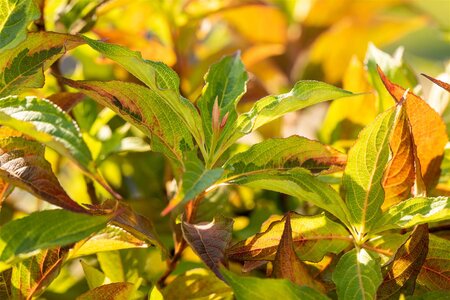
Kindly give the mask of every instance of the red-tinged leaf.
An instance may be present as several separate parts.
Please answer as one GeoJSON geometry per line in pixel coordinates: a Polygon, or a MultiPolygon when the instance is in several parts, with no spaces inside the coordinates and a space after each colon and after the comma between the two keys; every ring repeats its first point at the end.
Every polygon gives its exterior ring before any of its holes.
{"type": "MultiPolygon", "coordinates": [[[[440,175],[440,165],[442,161],[444,152],[444,148],[448,140],[445,124],[440,117],[437,112],[432,109],[424,100],[412,93],[408,91],[404,104],[415,147],[416,155],[418,159],[422,173],[422,177],[428,192],[436,185],[440,175]]],[[[392,96],[397,102],[401,102],[406,90],[400,86],[391,82],[384,74],[379,67],[378,72],[386,88],[392,96]]]]}
{"type": "Polygon", "coordinates": [[[422,75],[431,81],[444,89],[449,92],[450,92],[450,84],[437,79],[425,74],[420,74],[422,75]]]}
{"type": "Polygon", "coordinates": [[[182,223],[182,231],[185,239],[191,247],[205,263],[219,278],[223,280],[223,276],[219,271],[219,264],[223,262],[225,250],[231,239],[233,220],[229,218],[218,216],[210,223],[204,222],[197,224],[191,224],[184,221],[182,223]]]}
{"type": "Polygon", "coordinates": [[[403,106],[397,119],[393,133],[390,140],[390,146],[392,153],[392,158],[385,171],[383,181],[383,186],[385,193],[385,198],[382,206],[382,210],[385,210],[389,207],[396,204],[401,201],[407,199],[410,193],[415,180],[415,159],[412,138],[405,110],[403,106]]]}
{"type": "Polygon", "coordinates": [[[0,139],[0,177],[8,182],[24,189],[50,203],[75,212],[85,212],[86,210],[70,198],[64,190],[53,173],[50,164],[44,159],[44,148],[39,142],[28,140],[22,137],[9,137],[0,139]]]}
{"type": "Polygon", "coordinates": [[[80,102],[85,96],[81,93],[64,92],[60,92],[52,95],[47,98],[47,99],[51,101],[58,106],[63,110],[66,112],[70,112],[74,106],[80,102]]]}
{"type": "MultiPolygon", "coordinates": [[[[330,220],[323,214],[315,216],[293,215],[291,216],[292,236],[293,242],[295,249],[301,260],[315,261],[316,262],[321,260],[326,253],[338,253],[350,245],[351,239],[347,230],[341,225],[330,220]]],[[[230,247],[227,251],[228,258],[239,261],[267,260],[272,261],[275,259],[278,246],[280,242],[284,229],[285,220],[283,219],[271,223],[269,227],[263,232],[257,234],[230,247]]]]}
{"type": "Polygon", "coordinates": [[[120,282],[116,283],[113,283],[100,286],[87,292],[76,298],[78,300],[122,300],[131,299],[132,294],[134,293],[135,289],[134,285],[132,283],[124,282],[120,282]]]}
{"type": "Polygon", "coordinates": [[[0,273],[0,299],[11,299],[11,281],[12,269],[10,268],[0,273]]]}
{"type": "Polygon", "coordinates": [[[445,290],[450,291],[450,258],[449,254],[450,244],[449,240],[432,235],[429,235],[429,243],[428,254],[418,277],[417,282],[430,290],[445,290]]]}
{"type": "Polygon", "coordinates": [[[11,281],[11,292],[13,299],[31,299],[38,296],[58,275],[67,254],[67,250],[63,250],[59,248],[42,251],[42,252],[37,255],[20,262],[13,267],[11,281]]]}
{"type": "Polygon", "coordinates": [[[12,190],[11,185],[7,182],[0,178],[0,210],[2,207],[3,202],[12,190]]]}
{"type": "Polygon", "coordinates": [[[377,296],[380,299],[397,299],[401,294],[408,295],[412,295],[414,291],[417,277],[425,261],[428,251],[429,238],[428,235],[428,226],[424,224],[416,227],[409,238],[397,251],[393,261],[388,266],[388,271],[384,278],[383,282],[378,289],[377,296]]]}
{"type": "Polygon", "coordinates": [[[277,251],[273,265],[273,276],[276,278],[285,278],[299,285],[305,285],[314,288],[320,287],[309,274],[305,264],[299,259],[295,251],[292,235],[292,230],[291,226],[290,213],[288,213],[284,219],[285,223],[283,233],[278,246],[277,251]]]}

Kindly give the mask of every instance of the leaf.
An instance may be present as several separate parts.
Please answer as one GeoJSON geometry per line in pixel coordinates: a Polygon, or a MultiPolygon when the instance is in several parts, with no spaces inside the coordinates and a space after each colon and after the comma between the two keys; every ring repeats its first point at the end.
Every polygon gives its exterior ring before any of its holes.
{"type": "Polygon", "coordinates": [[[447,240],[430,234],[429,239],[429,245],[428,254],[421,271],[418,277],[417,282],[430,290],[450,290],[450,261],[448,253],[450,246],[450,242],[447,240]]]}
{"type": "Polygon", "coordinates": [[[106,277],[104,273],[93,267],[88,264],[82,260],[80,262],[82,266],[85,277],[89,287],[89,289],[93,289],[102,285],[110,283],[110,281],[106,279],[106,277]]]}
{"type": "Polygon", "coordinates": [[[135,287],[132,283],[124,282],[119,282],[117,283],[113,283],[100,286],[89,291],[83,294],[76,298],[78,300],[123,300],[130,299],[132,295],[135,291],[135,287]]]}
{"type": "Polygon", "coordinates": [[[420,74],[422,75],[437,85],[441,87],[447,91],[450,92],[450,84],[437,79],[425,74],[420,74]]]}
{"type": "Polygon", "coordinates": [[[254,145],[247,150],[231,157],[226,163],[224,168],[230,170],[226,177],[242,176],[248,173],[265,172],[272,170],[287,170],[294,167],[300,167],[311,170],[313,172],[321,172],[331,169],[333,170],[345,166],[346,160],[345,155],[330,147],[309,139],[299,136],[293,136],[286,138],[282,138],[268,139],[254,145]]]}
{"type": "Polygon", "coordinates": [[[227,118],[225,126],[233,125],[237,118],[236,106],[242,96],[246,90],[246,84],[248,77],[243,64],[240,58],[240,53],[222,58],[218,63],[212,65],[205,77],[206,84],[203,89],[202,94],[197,104],[200,111],[207,145],[211,145],[211,139],[214,134],[218,134],[221,129],[221,121],[227,118]],[[218,119],[214,123],[213,106],[217,100],[218,110],[218,119]],[[214,128],[213,124],[218,124],[214,128]]]}
{"type": "Polygon", "coordinates": [[[33,213],[23,218],[11,221],[2,226],[0,233],[0,261],[8,263],[25,256],[37,250],[41,250],[57,246],[64,246],[83,239],[105,227],[109,217],[99,216],[92,216],[85,214],[75,213],[64,210],[48,210],[33,213]]]}
{"type": "MultiPolygon", "coordinates": [[[[0,295],[1,299],[12,299],[11,290],[11,281],[12,269],[8,268],[6,271],[0,272],[0,295]]],[[[0,265],[0,269],[2,268],[0,265]]]]}
{"type": "Polygon", "coordinates": [[[273,276],[276,278],[285,278],[298,285],[303,286],[308,286],[312,288],[320,287],[309,274],[305,264],[299,259],[295,251],[295,247],[292,235],[290,213],[286,213],[288,214],[283,218],[284,222],[284,228],[276,253],[275,259],[273,263],[273,276]]]}
{"type": "Polygon", "coordinates": [[[223,139],[224,148],[226,149],[241,137],[257,129],[263,125],[282,116],[287,113],[295,111],[321,102],[347,97],[353,95],[352,93],[324,83],[316,81],[308,81],[307,80],[297,82],[293,89],[289,93],[265,97],[257,101],[249,112],[243,114],[238,117],[236,127],[232,128],[228,131],[223,133],[223,139]]]}
{"type": "Polygon", "coordinates": [[[389,141],[391,137],[394,125],[394,120],[401,109],[400,105],[396,110],[392,109],[387,111],[380,115],[360,133],[358,140],[349,152],[347,165],[343,177],[343,185],[346,191],[346,201],[351,217],[352,223],[359,234],[363,234],[370,230],[381,214],[380,208],[384,199],[384,191],[382,185],[383,174],[389,158],[389,141]]]}
{"type": "Polygon", "coordinates": [[[233,227],[233,219],[227,218],[220,216],[216,216],[212,222],[208,223],[205,222],[197,224],[191,224],[185,221],[183,221],[181,226],[184,238],[195,252],[205,263],[220,279],[224,279],[219,270],[220,263],[224,261],[224,252],[230,241],[233,227]]]}
{"type": "Polygon", "coordinates": [[[393,260],[387,267],[388,271],[383,280],[383,283],[378,287],[377,298],[382,299],[392,299],[400,297],[401,294],[406,295],[412,295],[414,291],[417,277],[423,265],[428,252],[429,237],[428,236],[428,226],[424,224],[416,227],[408,239],[397,251],[393,260]]]}
{"type": "MultiPolygon", "coordinates": [[[[428,193],[432,190],[437,183],[440,175],[440,165],[442,161],[444,153],[444,149],[448,139],[446,132],[446,128],[444,123],[436,111],[433,110],[424,100],[408,91],[404,103],[415,147],[415,152],[419,161],[423,179],[428,193]]],[[[379,67],[378,72],[386,88],[396,101],[400,102],[406,91],[402,86],[392,83],[384,74],[379,67]]]]}
{"type": "Polygon", "coordinates": [[[24,0],[0,0],[0,49],[5,50],[10,49],[16,46],[26,38],[28,25],[32,22],[40,17],[40,12],[34,1],[24,0]]]}
{"type": "Polygon", "coordinates": [[[123,262],[120,253],[117,251],[111,251],[107,252],[101,252],[97,253],[97,259],[102,270],[106,277],[112,282],[122,282],[127,280],[126,271],[126,267],[123,262]]]}
{"type": "Polygon", "coordinates": [[[153,151],[164,153],[178,168],[183,168],[182,162],[183,152],[193,148],[192,137],[180,118],[162,98],[159,94],[148,88],[133,83],[114,81],[107,82],[85,81],[74,81],[67,79],[62,79],[63,82],[73,87],[78,89],[101,104],[111,109],[116,113],[127,121],[134,125],[151,138],[151,147],[153,151]]]}
{"type": "Polygon", "coordinates": [[[209,270],[203,269],[191,269],[184,274],[177,276],[162,292],[164,296],[164,299],[176,299],[180,300],[197,299],[212,299],[216,300],[223,299],[229,299],[232,295],[231,289],[222,281],[215,276],[209,270]],[[212,297],[213,294],[216,297],[212,297]]]}
{"type": "Polygon", "coordinates": [[[85,212],[85,209],[69,197],[52,171],[51,166],[44,158],[44,148],[40,143],[20,137],[0,138],[0,177],[10,183],[20,187],[41,198],[53,204],[72,211],[79,212],[85,212]]]}
{"type": "Polygon", "coordinates": [[[336,285],[338,298],[341,299],[375,299],[378,286],[382,283],[381,268],[379,262],[375,259],[364,249],[357,249],[355,248],[343,255],[340,259],[333,273],[332,278],[336,285]]]}
{"type": "Polygon", "coordinates": [[[67,251],[58,248],[46,250],[13,266],[11,279],[12,287],[12,298],[17,299],[30,299],[39,296],[44,290],[58,275],[66,257],[67,251]]]}
{"type": "Polygon", "coordinates": [[[385,194],[384,202],[381,207],[383,211],[389,207],[401,201],[406,199],[410,196],[411,190],[415,182],[416,176],[420,176],[421,179],[420,169],[416,170],[414,148],[413,142],[406,114],[405,109],[401,109],[392,134],[389,144],[392,153],[392,157],[385,171],[382,183],[385,194]]]}
{"type": "MultiPolygon", "coordinates": [[[[314,216],[306,216],[291,214],[292,238],[295,251],[301,260],[319,262],[326,253],[339,253],[351,244],[351,239],[347,230],[341,225],[332,221],[323,214],[314,216]]],[[[227,249],[226,253],[229,259],[242,261],[259,260],[275,260],[278,247],[283,234],[286,219],[272,222],[266,230],[236,244],[227,249]]]]}
{"type": "Polygon", "coordinates": [[[81,93],[62,92],[58,92],[48,97],[47,99],[54,103],[64,111],[66,112],[70,112],[75,105],[85,98],[85,96],[81,93]]]}
{"type": "Polygon", "coordinates": [[[446,220],[450,220],[450,202],[448,197],[418,197],[414,198],[411,198],[389,208],[377,222],[373,227],[373,232],[379,232],[391,229],[406,228],[421,224],[446,220]]]}
{"type": "Polygon", "coordinates": [[[83,41],[80,37],[57,33],[40,31],[42,32],[30,33],[25,41],[13,49],[5,51],[0,53],[0,97],[5,97],[11,95],[18,94],[28,88],[38,88],[44,86],[44,76],[43,71],[48,68],[67,51],[83,43],[83,41]]]}
{"type": "Polygon", "coordinates": [[[349,226],[349,213],[343,200],[335,190],[327,184],[320,181],[307,170],[302,168],[294,168],[287,171],[268,171],[261,174],[250,174],[230,181],[230,183],[248,186],[254,188],[260,188],[287,194],[298,198],[304,201],[308,201],[313,204],[329,212],[337,217],[345,224],[349,226]]]}
{"type": "Polygon", "coordinates": [[[192,103],[188,100],[182,97],[179,92],[179,87],[180,81],[177,74],[171,69],[162,63],[143,59],[139,52],[135,52],[121,46],[97,41],[84,37],[87,44],[97,51],[116,62],[123,67],[150,88],[154,93],[158,94],[160,101],[162,101],[174,111],[185,124],[200,146],[204,141],[204,134],[200,125],[202,122],[200,116],[192,103]]]}
{"type": "Polygon", "coordinates": [[[221,271],[226,281],[231,287],[237,300],[255,300],[278,299],[281,295],[284,300],[304,299],[319,300],[328,299],[326,296],[311,288],[306,286],[299,286],[285,279],[266,279],[251,277],[244,277],[236,275],[222,267],[221,271]]]}
{"type": "Polygon", "coordinates": [[[0,124],[5,125],[23,133],[52,148],[64,156],[68,156],[79,165],[86,170],[93,170],[91,153],[83,140],[76,124],[70,117],[70,116],[48,100],[35,97],[26,97],[11,96],[0,99],[0,124]]]}

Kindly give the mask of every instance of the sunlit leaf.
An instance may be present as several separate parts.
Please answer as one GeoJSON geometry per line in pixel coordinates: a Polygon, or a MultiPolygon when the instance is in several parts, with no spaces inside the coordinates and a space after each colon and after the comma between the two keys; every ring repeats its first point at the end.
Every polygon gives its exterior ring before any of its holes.
{"type": "Polygon", "coordinates": [[[425,77],[431,81],[444,89],[449,92],[450,92],[450,84],[437,79],[425,74],[421,74],[425,77]]]}
{"type": "MultiPolygon", "coordinates": [[[[351,239],[347,230],[341,225],[330,220],[323,214],[315,216],[306,216],[291,214],[291,221],[293,246],[300,259],[317,262],[321,260],[326,253],[338,253],[350,245],[351,239]]],[[[259,260],[274,260],[276,256],[278,246],[282,237],[285,224],[285,219],[273,222],[266,230],[234,245],[227,249],[227,255],[230,259],[242,261],[259,260]]]]}
{"type": "Polygon", "coordinates": [[[93,170],[91,153],[84,142],[77,126],[70,116],[48,100],[35,97],[26,97],[11,96],[0,99],[0,124],[5,125],[23,133],[52,148],[61,154],[72,158],[75,162],[86,170],[93,170]]]}
{"type": "Polygon", "coordinates": [[[381,215],[381,208],[384,198],[384,191],[382,185],[383,174],[389,158],[389,141],[393,130],[395,117],[401,109],[401,105],[396,109],[391,109],[378,116],[375,121],[368,126],[361,132],[357,141],[348,153],[348,161],[343,178],[343,185],[346,191],[346,203],[349,209],[353,224],[358,232],[362,234],[368,231],[381,215]]]}
{"type": "Polygon", "coordinates": [[[35,1],[23,0],[0,0],[0,49],[4,50],[12,48],[25,39],[27,34],[27,26],[33,21],[40,17],[40,13],[35,1]]]}
{"type": "Polygon", "coordinates": [[[334,282],[335,282],[339,299],[375,299],[378,286],[382,283],[382,277],[380,263],[364,249],[352,249],[341,257],[332,276],[334,282]]]}
{"type": "Polygon", "coordinates": [[[231,239],[233,220],[225,217],[217,216],[212,222],[208,223],[191,224],[183,221],[181,226],[184,238],[197,254],[205,263],[219,278],[223,279],[223,278],[219,271],[219,265],[224,259],[224,252],[231,239]]]}
{"type": "Polygon", "coordinates": [[[135,291],[135,287],[132,283],[124,282],[118,282],[116,283],[112,283],[100,286],[89,291],[83,294],[76,298],[78,300],[119,300],[130,299],[132,295],[135,291]]]}
{"type": "Polygon", "coordinates": [[[56,33],[40,31],[42,32],[30,33],[25,41],[14,48],[0,53],[0,97],[4,97],[13,94],[18,94],[28,88],[38,88],[43,86],[44,82],[44,76],[43,71],[48,68],[68,50],[76,47],[84,42],[80,37],[56,33]]]}
{"type": "Polygon", "coordinates": [[[414,291],[416,280],[423,265],[428,252],[429,237],[428,236],[428,225],[418,225],[406,242],[398,249],[392,262],[389,263],[387,267],[388,273],[384,276],[383,283],[378,287],[377,297],[380,299],[389,299],[398,298],[401,294],[412,295],[414,291]]]}
{"type": "Polygon", "coordinates": [[[285,279],[267,279],[252,277],[245,277],[236,275],[230,271],[222,268],[221,271],[226,281],[231,287],[237,300],[257,300],[276,299],[282,296],[282,298],[287,300],[302,299],[320,300],[324,299],[328,299],[326,296],[311,288],[306,286],[299,286],[285,279]]]}
{"type": "MultiPolygon", "coordinates": [[[[444,148],[448,140],[445,124],[440,117],[437,112],[432,109],[424,100],[412,93],[408,91],[404,104],[412,135],[415,147],[415,152],[420,164],[423,180],[428,192],[432,190],[438,181],[440,173],[440,165],[442,161],[444,152],[444,148]]],[[[402,86],[392,83],[384,74],[379,67],[378,72],[386,88],[396,101],[400,102],[406,91],[402,86]]]]}
{"type": "Polygon", "coordinates": [[[418,283],[430,290],[450,290],[450,262],[448,252],[450,245],[450,241],[430,234],[429,239],[429,246],[428,253],[417,280],[418,283]]]}
{"type": "Polygon", "coordinates": [[[106,278],[105,274],[96,268],[91,266],[82,260],[80,262],[82,266],[85,276],[87,282],[90,289],[93,289],[102,285],[110,283],[106,278]]]}
{"type": "Polygon", "coordinates": [[[236,154],[225,164],[224,168],[230,170],[226,177],[242,176],[248,173],[265,172],[269,170],[285,170],[295,167],[301,167],[316,172],[337,169],[344,166],[346,162],[346,156],[329,146],[324,145],[318,142],[299,136],[293,136],[283,139],[267,139],[260,143],[254,145],[244,152],[236,154]]]}
{"type": "Polygon", "coordinates": [[[12,297],[15,299],[30,299],[33,297],[39,296],[44,290],[58,275],[67,254],[67,250],[63,250],[59,248],[46,250],[15,265],[12,270],[11,287],[12,297]]]}
{"type": "Polygon", "coordinates": [[[87,237],[105,227],[109,217],[101,216],[92,216],[85,214],[75,213],[64,210],[48,210],[33,213],[23,218],[11,221],[2,226],[0,233],[0,260],[7,263],[19,258],[21,258],[37,250],[45,249],[57,246],[64,246],[78,241],[87,237]]]}
{"type": "Polygon", "coordinates": [[[450,219],[450,201],[448,197],[415,197],[399,203],[389,208],[377,222],[373,227],[374,231],[379,232],[390,229],[399,228],[406,228],[421,224],[450,219]]]}

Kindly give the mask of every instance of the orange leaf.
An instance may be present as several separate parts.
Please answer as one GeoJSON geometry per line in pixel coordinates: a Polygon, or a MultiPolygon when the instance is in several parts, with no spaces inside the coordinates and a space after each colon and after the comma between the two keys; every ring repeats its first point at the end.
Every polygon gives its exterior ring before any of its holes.
{"type": "Polygon", "coordinates": [[[434,83],[441,87],[449,92],[450,92],[450,84],[447,83],[434,78],[425,74],[420,74],[422,75],[434,83]]]}

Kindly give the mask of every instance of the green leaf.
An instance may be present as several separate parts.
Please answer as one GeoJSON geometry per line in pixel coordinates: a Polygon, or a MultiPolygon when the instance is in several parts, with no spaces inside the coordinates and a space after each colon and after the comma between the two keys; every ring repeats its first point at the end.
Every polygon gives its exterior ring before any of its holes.
{"type": "Polygon", "coordinates": [[[349,209],[352,223],[361,236],[372,228],[372,226],[381,215],[381,206],[384,200],[384,190],[382,185],[382,181],[385,168],[388,162],[390,153],[389,142],[394,126],[394,120],[396,116],[396,112],[401,110],[401,106],[396,110],[392,109],[387,111],[380,115],[360,133],[358,140],[349,152],[347,165],[343,177],[343,185],[346,191],[346,203],[349,209]]]}
{"type": "Polygon", "coordinates": [[[124,282],[119,282],[117,283],[113,283],[100,286],[93,289],[83,294],[76,298],[78,300],[119,300],[130,299],[135,291],[135,287],[132,283],[124,282]]]}
{"type": "Polygon", "coordinates": [[[126,281],[125,267],[123,264],[119,251],[110,251],[108,252],[101,252],[97,253],[97,258],[101,269],[107,278],[109,278],[113,282],[121,282],[126,281]]]}
{"type": "Polygon", "coordinates": [[[427,257],[423,265],[420,273],[418,277],[417,282],[430,290],[445,290],[450,291],[450,261],[449,257],[450,241],[433,235],[429,235],[429,247],[427,257]]]}
{"type": "Polygon", "coordinates": [[[266,279],[251,277],[245,277],[239,276],[223,268],[222,267],[221,272],[225,278],[226,282],[232,287],[235,296],[237,300],[254,300],[279,299],[281,297],[286,300],[303,299],[319,300],[328,299],[326,296],[313,289],[306,286],[299,286],[285,279],[266,279]]]}
{"type": "Polygon", "coordinates": [[[320,172],[330,169],[338,169],[346,164],[346,156],[332,148],[315,141],[299,136],[292,136],[287,138],[279,138],[269,139],[254,145],[246,151],[237,154],[227,161],[223,168],[230,171],[226,177],[241,176],[250,173],[260,172],[263,173],[272,170],[287,170],[294,167],[302,167],[313,172],[320,172]]]}
{"type": "Polygon", "coordinates": [[[151,138],[151,147],[153,151],[164,153],[178,168],[182,168],[183,152],[193,148],[192,137],[188,129],[183,123],[178,114],[163,100],[159,94],[150,89],[140,85],[132,83],[116,81],[105,82],[87,81],[75,81],[64,79],[63,82],[71,86],[80,90],[101,104],[111,109],[127,121],[134,125],[151,138]]]}
{"type": "Polygon", "coordinates": [[[85,276],[87,282],[90,290],[100,286],[104,284],[111,283],[109,282],[104,282],[107,281],[105,274],[99,270],[91,266],[82,260],[80,262],[82,266],[85,276]]]}
{"type": "Polygon", "coordinates": [[[10,183],[25,189],[39,198],[66,209],[77,212],[85,212],[86,210],[76,202],[70,198],[60,184],[53,172],[49,163],[45,160],[44,155],[45,150],[42,144],[32,140],[28,140],[23,137],[8,137],[0,139],[0,177],[10,183]]]}
{"type": "Polygon", "coordinates": [[[13,49],[2,52],[0,52],[0,97],[5,97],[11,95],[18,94],[28,88],[38,88],[44,86],[44,75],[43,71],[48,68],[67,51],[83,43],[83,41],[80,37],[63,34],[41,31],[43,32],[30,33],[25,41],[13,49]]]}
{"type": "Polygon", "coordinates": [[[52,148],[64,156],[68,156],[85,170],[93,170],[91,153],[83,140],[76,124],[70,117],[70,116],[48,100],[35,97],[26,97],[10,96],[0,99],[0,124],[5,125],[23,133],[52,148]]]}
{"type": "Polygon", "coordinates": [[[333,273],[332,278],[336,285],[338,298],[349,300],[353,299],[357,300],[364,299],[375,299],[378,286],[382,283],[381,268],[379,262],[364,249],[353,249],[341,257],[333,273]]]}
{"type": "Polygon", "coordinates": [[[11,221],[2,226],[0,233],[0,261],[8,263],[25,256],[35,251],[49,248],[57,246],[64,246],[78,241],[87,237],[105,227],[109,217],[101,216],[92,216],[85,214],[75,213],[64,210],[48,210],[33,213],[23,218],[11,221]]]}
{"type": "Polygon", "coordinates": [[[188,100],[182,97],[179,92],[179,87],[180,81],[177,74],[171,69],[163,63],[146,60],[142,58],[140,53],[132,51],[122,46],[110,44],[94,40],[84,37],[87,44],[97,51],[116,62],[149,87],[154,93],[158,94],[159,98],[171,108],[187,126],[199,145],[203,145],[204,139],[204,134],[200,125],[202,121],[194,105],[188,100]]]}
{"type": "MultiPolygon", "coordinates": [[[[301,260],[318,262],[328,253],[339,253],[350,245],[351,239],[348,232],[343,226],[328,219],[324,214],[313,216],[305,216],[294,214],[291,215],[292,236],[293,244],[296,252],[301,260]]],[[[274,260],[276,256],[277,250],[282,237],[285,224],[285,219],[272,222],[266,230],[236,244],[232,246],[226,251],[227,255],[230,259],[242,261],[261,260],[274,260]]]]}
{"type": "Polygon", "coordinates": [[[210,223],[204,222],[197,224],[191,224],[184,221],[182,222],[181,227],[184,238],[191,247],[205,263],[219,278],[224,279],[220,273],[219,268],[220,263],[224,261],[224,252],[231,239],[233,224],[233,219],[220,216],[216,216],[210,223]]]}
{"type": "Polygon", "coordinates": [[[67,250],[62,250],[59,248],[46,250],[15,265],[12,270],[12,275],[11,279],[12,287],[11,291],[13,299],[30,299],[39,296],[44,290],[58,275],[66,257],[67,250]]]}
{"type": "Polygon", "coordinates": [[[202,94],[197,104],[200,111],[207,145],[211,145],[211,138],[215,132],[217,135],[221,128],[221,121],[226,118],[224,126],[228,126],[233,125],[237,118],[236,106],[242,96],[246,90],[246,84],[248,77],[243,64],[240,58],[240,54],[236,53],[235,55],[223,57],[218,63],[212,65],[205,77],[206,84],[203,89],[202,94]],[[213,116],[213,107],[217,100],[218,115],[213,116]]]}
{"type": "Polygon", "coordinates": [[[40,17],[40,13],[39,9],[36,5],[35,1],[25,0],[0,0],[0,49],[4,50],[9,49],[14,47],[25,39],[27,34],[27,28],[30,23],[40,17]]]}
{"type": "Polygon", "coordinates": [[[399,298],[401,294],[406,295],[412,295],[414,291],[417,277],[425,261],[428,251],[429,238],[428,235],[428,225],[420,225],[415,228],[408,240],[398,249],[393,260],[387,266],[388,272],[384,277],[383,282],[378,289],[377,296],[378,299],[394,299],[399,298]]]}
{"type": "Polygon", "coordinates": [[[446,220],[450,220],[450,202],[448,197],[418,197],[414,198],[411,198],[389,208],[373,227],[373,232],[380,232],[385,230],[401,228],[406,228],[421,224],[446,220]]]}
{"type": "Polygon", "coordinates": [[[232,299],[232,290],[224,282],[220,280],[209,271],[205,269],[191,269],[184,274],[176,277],[162,292],[164,296],[164,299],[176,299],[180,300],[197,299],[210,299],[211,295],[215,295],[215,299],[232,299]]]}
{"type": "Polygon", "coordinates": [[[263,125],[282,116],[287,113],[291,112],[322,102],[336,99],[353,95],[352,93],[324,83],[316,81],[299,81],[290,92],[283,94],[265,97],[257,101],[249,112],[243,114],[238,117],[236,126],[231,128],[223,133],[223,139],[224,149],[226,149],[241,137],[257,129],[263,125]]]}
{"type": "Polygon", "coordinates": [[[349,213],[343,200],[335,190],[327,184],[320,181],[307,170],[302,168],[296,168],[282,172],[278,171],[268,171],[264,173],[249,174],[230,181],[232,183],[249,186],[249,187],[265,189],[287,194],[309,202],[333,214],[349,227],[349,213]]]}

